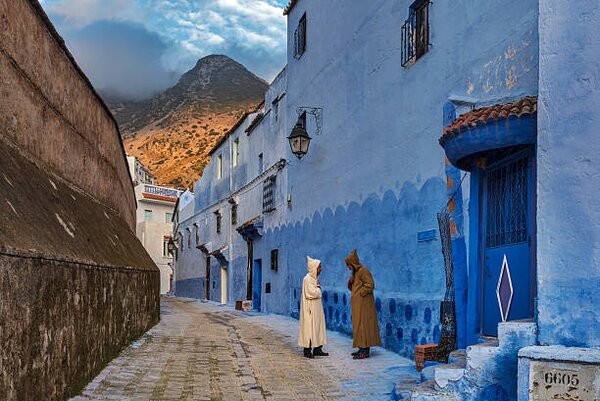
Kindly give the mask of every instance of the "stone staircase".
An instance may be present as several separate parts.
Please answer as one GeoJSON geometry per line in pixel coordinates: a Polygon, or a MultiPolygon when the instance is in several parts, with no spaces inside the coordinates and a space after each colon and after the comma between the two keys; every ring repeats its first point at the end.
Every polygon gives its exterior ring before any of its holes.
{"type": "Polygon", "coordinates": [[[498,339],[494,338],[452,353],[448,364],[440,365],[425,369],[422,376],[425,380],[410,391],[404,399],[415,401],[512,401],[517,399],[517,355],[520,348],[536,344],[537,332],[535,323],[528,321],[514,321],[499,324],[498,339]]]}

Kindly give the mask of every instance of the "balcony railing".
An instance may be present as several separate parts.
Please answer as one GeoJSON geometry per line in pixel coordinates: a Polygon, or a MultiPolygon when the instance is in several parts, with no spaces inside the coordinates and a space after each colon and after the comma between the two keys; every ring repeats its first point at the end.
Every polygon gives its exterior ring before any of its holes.
{"type": "Polygon", "coordinates": [[[162,187],[148,184],[144,184],[144,193],[173,198],[178,198],[182,191],[172,188],[162,187]]]}

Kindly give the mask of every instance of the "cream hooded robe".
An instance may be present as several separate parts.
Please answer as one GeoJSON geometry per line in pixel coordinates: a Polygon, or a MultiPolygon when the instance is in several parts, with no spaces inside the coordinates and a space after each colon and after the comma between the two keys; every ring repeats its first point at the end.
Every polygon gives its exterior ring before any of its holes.
{"type": "Polygon", "coordinates": [[[326,344],[326,329],[324,312],[321,298],[322,294],[321,290],[317,285],[317,269],[321,262],[319,260],[308,257],[308,274],[304,277],[302,285],[302,295],[300,308],[299,325],[299,334],[298,345],[304,348],[315,347],[321,346],[326,344]]]}

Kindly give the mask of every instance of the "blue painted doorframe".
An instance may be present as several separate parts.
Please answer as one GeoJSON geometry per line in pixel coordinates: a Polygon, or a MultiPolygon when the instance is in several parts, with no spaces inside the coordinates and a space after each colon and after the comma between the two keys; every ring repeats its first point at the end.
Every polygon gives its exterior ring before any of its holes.
{"type": "Polygon", "coordinates": [[[514,293],[508,316],[508,321],[533,317],[534,286],[535,280],[533,255],[534,215],[534,155],[530,147],[504,158],[487,167],[482,177],[483,194],[481,220],[483,228],[480,237],[483,251],[481,265],[482,288],[481,295],[481,334],[491,336],[497,336],[497,328],[501,319],[496,292],[503,260],[505,255],[509,266],[514,293]]]}

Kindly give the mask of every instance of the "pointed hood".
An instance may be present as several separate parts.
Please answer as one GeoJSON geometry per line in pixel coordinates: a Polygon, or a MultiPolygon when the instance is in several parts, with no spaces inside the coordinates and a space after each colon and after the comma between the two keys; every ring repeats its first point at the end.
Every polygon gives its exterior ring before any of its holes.
{"type": "Polygon", "coordinates": [[[317,271],[318,267],[321,263],[321,261],[317,259],[314,259],[309,256],[307,257],[308,261],[308,274],[312,277],[316,279],[317,277],[317,271]]]}
{"type": "Polygon", "coordinates": [[[359,269],[362,265],[358,256],[356,249],[354,249],[345,259],[345,263],[349,266],[355,271],[359,269]]]}

